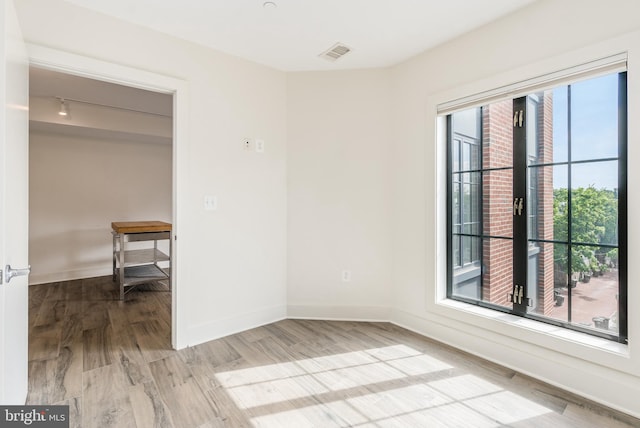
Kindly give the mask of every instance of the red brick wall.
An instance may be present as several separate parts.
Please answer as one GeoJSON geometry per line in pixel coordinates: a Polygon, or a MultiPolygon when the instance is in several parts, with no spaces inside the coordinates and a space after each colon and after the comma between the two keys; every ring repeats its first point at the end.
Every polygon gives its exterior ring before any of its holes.
{"type": "MultiPolygon", "coordinates": [[[[491,168],[513,166],[513,152],[512,101],[508,100],[503,102],[495,103],[483,109],[483,168],[491,168]]],[[[485,173],[483,181],[483,227],[485,235],[511,237],[513,232],[512,201],[512,169],[485,173]]],[[[483,263],[484,267],[483,284],[483,300],[492,303],[505,306],[510,305],[508,296],[511,291],[513,282],[512,275],[512,244],[510,240],[492,239],[483,241],[483,263]]]]}
{"type": "MultiPolygon", "coordinates": [[[[538,307],[536,312],[545,315],[549,315],[554,306],[554,269],[553,244],[540,244],[540,252],[538,258],[538,307]]],[[[538,232],[541,239],[552,240],[554,236],[553,227],[553,167],[539,168],[538,179],[538,232]]],[[[539,127],[541,131],[538,137],[543,139],[538,163],[553,163],[553,106],[552,91],[546,91],[539,105],[539,127]]]]}

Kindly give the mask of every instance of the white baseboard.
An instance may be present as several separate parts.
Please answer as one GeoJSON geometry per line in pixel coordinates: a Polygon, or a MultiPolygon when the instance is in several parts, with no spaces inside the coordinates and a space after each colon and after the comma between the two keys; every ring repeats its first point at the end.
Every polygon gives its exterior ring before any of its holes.
{"type": "Polygon", "coordinates": [[[42,274],[32,273],[29,277],[29,285],[33,285],[56,282],[75,280],[103,276],[112,275],[112,268],[85,268],[87,269],[82,269],[58,272],[51,272],[42,274]]]}
{"type": "Polygon", "coordinates": [[[312,319],[327,320],[352,321],[389,322],[390,308],[386,307],[368,306],[330,306],[308,305],[287,305],[287,318],[292,319],[312,319]]]}
{"type": "Polygon", "coordinates": [[[186,346],[194,346],[202,343],[245,331],[251,329],[286,319],[286,306],[276,306],[247,313],[194,326],[188,327],[187,332],[187,339],[186,346]]]}
{"type": "Polygon", "coordinates": [[[577,359],[572,359],[549,350],[538,348],[534,353],[520,342],[511,339],[500,337],[495,337],[490,333],[479,335],[474,331],[460,329],[450,323],[443,323],[400,310],[394,309],[390,313],[391,323],[424,336],[526,375],[637,418],[640,418],[640,406],[636,397],[640,396],[640,383],[632,381],[630,377],[622,376],[611,369],[577,359]]]}

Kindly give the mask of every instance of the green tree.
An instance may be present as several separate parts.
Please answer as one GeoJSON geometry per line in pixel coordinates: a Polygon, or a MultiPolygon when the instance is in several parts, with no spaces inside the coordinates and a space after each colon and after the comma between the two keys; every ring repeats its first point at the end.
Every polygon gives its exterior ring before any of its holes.
{"type": "MultiPolygon", "coordinates": [[[[554,202],[553,206],[554,220],[554,240],[569,241],[576,243],[597,244],[617,244],[618,238],[617,218],[618,212],[618,201],[614,191],[603,189],[597,189],[592,186],[571,190],[571,239],[568,239],[568,192],[566,188],[554,189],[554,202]]],[[[602,253],[609,253],[612,249],[577,245],[573,247],[571,269],[573,273],[584,272],[595,269],[597,263],[595,256],[596,250],[602,253]]],[[[567,258],[566,251],[555,251],[555,262],[563,266],[567,266],[567,258]]],[[[555,250],[559,250],[558,245],[555,250]]]]}

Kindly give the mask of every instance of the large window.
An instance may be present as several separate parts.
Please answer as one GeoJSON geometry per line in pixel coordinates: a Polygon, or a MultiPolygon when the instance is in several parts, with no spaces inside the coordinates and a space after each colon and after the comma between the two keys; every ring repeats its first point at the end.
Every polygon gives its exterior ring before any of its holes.
{"type": "Polygon", "coordinates": [[[448,297],[623,342],[627,336],[626,307],[626,249],[623,238],[626,233],[626,73],[622,72],[591,78],[509,99],[458,111],[447,116],[448,132],[448,297]]]}

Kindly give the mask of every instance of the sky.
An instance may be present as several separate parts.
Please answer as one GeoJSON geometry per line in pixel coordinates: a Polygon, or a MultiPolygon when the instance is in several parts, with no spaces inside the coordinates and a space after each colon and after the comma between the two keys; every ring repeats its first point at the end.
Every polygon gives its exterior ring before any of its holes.
{"type": "MultiPolygon", "coordinates": [[[[583,81],[571,85],[571,128],[572,140],[571,149],[572,161],[581,160],[591,160],[618,157],[618,74],[612,74],[583,81]]],[[[573,165],[572,188],[593,186],[598,189],[614,189],[618,187],[617,174],[617,165],[616,161],[573,165]]],[[[567,135],[568,119],[567,115],[568,97],[568,86],[564,86],[553,89],[553,118],[554,162],[566,162],[568,158],[567,135]]],[[[567,166],[554,167],[554,188],[567,188],[567,166]]]]}

